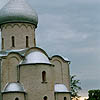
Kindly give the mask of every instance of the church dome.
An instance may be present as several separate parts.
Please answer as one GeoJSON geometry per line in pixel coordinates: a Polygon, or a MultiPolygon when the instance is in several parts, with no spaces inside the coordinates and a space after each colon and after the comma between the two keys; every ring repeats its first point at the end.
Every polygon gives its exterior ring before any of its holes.
{"type": "Polygon", "coordinates": [[[51,64],[48,58],[43,52],[39,51],[34,51],[30,52],[27,56],[26,54],[25,60],[21,63],[23,64],[27,64],[40,63],[51,64]]]}
{"type": "Polygon", "coordinates": [[[25,0],[10,0],[0,11],[0,26],[2,24],[14,22],[12,23],[16,22],[14,23],[19,22],[23,22],[33,24],[37,27],[38,21],[38,17],[36,12],[27,4],[25,0]]]}
{"type": "Polygon", "coordinates": [[[14,82],[16,83],[8,83],[5,87],[3,91],[3,93],[8,92],[25,92],[24,88],[20,83],[14,82]]]}

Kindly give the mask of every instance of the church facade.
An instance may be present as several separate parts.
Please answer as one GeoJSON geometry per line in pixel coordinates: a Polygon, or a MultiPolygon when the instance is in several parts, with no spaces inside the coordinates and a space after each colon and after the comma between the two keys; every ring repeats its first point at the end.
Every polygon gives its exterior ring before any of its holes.
{"type": "Polygon", "coordinates": [[[1,31],[2,49],[0,52],[0,100],[71,100],[70,83],[70,72],[69,67],[70,61],[58,55],[55,55],[51,57],[49,57],[47,53],[42,49],[38,47],[36,47],[35,30],[37,27],[38,21],[38,17],[36,12],[32,9],[30,7],[26,2],[25,0],[9,0],[9,1],[0,11],[0,25],[1,31]]]}

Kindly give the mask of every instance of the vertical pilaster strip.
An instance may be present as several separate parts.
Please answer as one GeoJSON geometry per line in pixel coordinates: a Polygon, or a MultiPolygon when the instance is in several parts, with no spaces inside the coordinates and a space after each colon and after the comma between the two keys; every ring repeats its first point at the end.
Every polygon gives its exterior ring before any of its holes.
{"type": "Polygon", "coordinates": [[[0,57],[0,100],[2,100],[1,89],[1,65],[2,59],[0,57]]]}

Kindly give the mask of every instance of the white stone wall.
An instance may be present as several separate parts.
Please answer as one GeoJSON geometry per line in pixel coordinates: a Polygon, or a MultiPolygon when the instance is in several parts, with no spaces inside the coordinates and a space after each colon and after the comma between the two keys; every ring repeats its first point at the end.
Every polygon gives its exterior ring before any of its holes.
{"type": "Polygon", "coordinates": [[[24,86],[25,89],[27,93],[27,96],[28,100],[33,100],[34,97],[34,100],[43,100],[44,96],[47,96],[48,98],[48,100],[54,100],[54,67],[50,65],[44,64],[35,64],[31,65],[24,65],[20,66],[20,81],[24,86]],[[42,81],[42,72],[45,71],[46,71],[46,81],[44,84],[42,81]]]}
{"type": "Polygon", "coordinates": [[[66,97],[66,100],[71,100],[71,96],[70,93],[55,93],[55,100],[64,100],[64,97],[66,97]]]}
{"type": "Polygon", "coordinates": [[[17,66],[20,62],[22,59],[20,55],[12,53],[13,54],[10,54],[5,58],[2,59],[1,72],[2,72],[1,75],[2,76],[1,79],[1,85],[2,91],[3,89],[7,83],[12,82],[17,82],[17,66]]]}
{"type": "Polygon", "coordinates": [[[69,65],[67,61],[64,61],[64,59],[58,56],[56,56],[51,59],[51,63],[55,65],[54,69],[55,73],[55,83],[60,84],[65,84],[68,90],[70,91],[70,76],[69,65]]]}
{"type": "Polygon", "coordinates": [[[3,94],[3,100],[15,100],[16,97],[20,99],[18,100],[25,100],[25,96],[24,93],[7,93],[3,94]]]}
{"type": "Polygon", "coordinates": [[[1,34],[2,32],[1,36],[4,40],[4,46],[3,50],[12,49],[22,49],[26,48],[26,36],[30,37],[29,38],[29,48],[32,47],[34,47],[36,45],[35,42],[35,26],[31,24],[25,23],[7,23],[9,24],[5,24],[1,26],[1,34]],[[14,36],[15,38],[15,47],[12,47],[12,42],[11,37],[14,36]]]}

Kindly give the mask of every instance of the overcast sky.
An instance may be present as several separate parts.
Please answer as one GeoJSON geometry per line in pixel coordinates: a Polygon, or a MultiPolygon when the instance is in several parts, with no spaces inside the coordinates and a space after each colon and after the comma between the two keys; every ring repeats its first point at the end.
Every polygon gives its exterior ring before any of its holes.
{"type": "MultiPolygon", "coordinates": [[[[44,49],[49,55],[50,56],[54,56],[52,55],[58,54],[65,57],[69,58],[71,61],[70,68],[72,76],[73,75],[77,75],[77,78],[80,79],[82,88],[83,89],[80,94],[84,96],[87,96],[87,91],[90,89],[100,89],[100,0],[27,0],[28,3],[36,10],[38,14],[39,20],[38,29],[37,27],[36,32],[37,46],[38,46],[44,49]]],[[[9,0],[0,0],[0,9],[5,3],[9,0]]]]}

